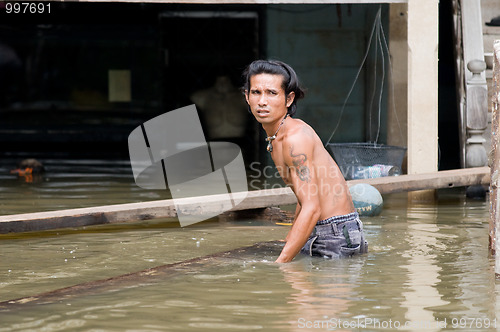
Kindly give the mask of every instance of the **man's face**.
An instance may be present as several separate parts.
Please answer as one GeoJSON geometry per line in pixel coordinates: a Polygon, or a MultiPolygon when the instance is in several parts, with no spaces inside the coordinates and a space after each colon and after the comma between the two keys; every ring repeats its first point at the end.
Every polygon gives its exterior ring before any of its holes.
{"type": "Polygon", "coordinates": [[[287,112],[287,108],[292,104],[295,93],[291,92],[286,99],[285,90],[282,88],[283,78],[281,75],[276,75],[263,73],[255,75],[250,78],[250,84],[249,91],[245,91],[246,99],[250,107],[252,113],[259,123],[265,124],[268,123],[272,123],[281,119],[287,112]]]}

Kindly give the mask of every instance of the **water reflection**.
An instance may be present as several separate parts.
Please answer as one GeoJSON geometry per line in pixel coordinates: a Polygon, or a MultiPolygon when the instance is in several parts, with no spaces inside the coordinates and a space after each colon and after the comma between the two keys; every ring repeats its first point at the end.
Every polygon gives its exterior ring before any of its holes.
{"type": "MultiPolygon", "coordinates": [[[[445,192],[436,206],[410,204],[407,209],[408,223],[408,249],[403,253],[410,260],[406,266],[408,270],[408,280],[405,286],[408,290],[404,294],[406,300],[401,303],[407,310],[406,319],[424,324],[427,330],[440,330],[445,327],[459,328],[458,323],[466,321],[481,325],[492,322],[496,317],[495,306],[490,306],[486,309],[478,305],[478,294],[489,289],[485,297],[491,299],[491,303],[496,302],[495,288],[497,288],[491,268],[492,261],[488,257],[487,247],[488,243],[488,215],[485,203],[465,200],[463,196],[450,196],[445,192]]],[[[473,331],[475,326],[468,326],[473,331]]]]}
{"type": "MultiPolygon", "coordinates": [[[[405,284],[406,291],[402,293],[406,300],[400,304],[408,310],[405,315],[406,321],[418,322],[422,322],[426,330],[433,331],[441,330],[434,316],[434,312],[432,308],[448,304],[449,302],[442,300],[443,295],[439,293],[437,286],[440,282],[440,273],[442,269],[437,263],[437,254],[446,250],[446,245],[441,241],[448,236],[440,233],[440,228],[435,224],[437,221],[437,214],[427,211],[425,220],[422,221],[418,220],[423,214],[414,207],[410,207],[407,214],[408,218],[408,243],[410,248],[403,253],[402,256],[408,258],[408,264],[404,266],[408,271],[408,278],[405,284]]],[[[419,326],[416,328],[412,328],[413,331],[419,331],[423,328],[419,326]]]]}
{"type": "Polygon", "coordinates": [[[361,271],[364,264],[364,258],[357,258],[338,260],[327,260],[316,257],[300,257],[302,258],[290,264],[281,264],[279,267],[283,274],[283,278],[294,290],[286,301],[296,309],[291,311],[290,330],[295,331],[301,331],[305,329],[314,328],[342,330],[339,326],[342,319],[351,316],[351,308],[356,302],[361,300],[355,289],[359,284],[361,271]]]}

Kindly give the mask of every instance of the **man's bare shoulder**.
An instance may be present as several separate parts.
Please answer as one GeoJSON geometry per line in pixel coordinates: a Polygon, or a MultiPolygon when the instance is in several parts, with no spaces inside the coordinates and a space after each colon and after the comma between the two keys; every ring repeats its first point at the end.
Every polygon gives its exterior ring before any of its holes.
{"type": "Polygon", "coordinates": [[[283,144],[286,146],[300,144],[298,145],[309,144],[314,144],[314,142],[317,138],[317,134],[315,132],[308,124],[303,121],[299,119],[290,119],[289,127],[286,134],[283,138],[283,144]]]}
{"type": "Polygon", "coordinates": [[[316,135],[313,128],[303,121],[299,119],[289,119],[291,120],[286,134],[284,138],[286,140],[301,140],[309,138],[313,139],[316,135]]]}

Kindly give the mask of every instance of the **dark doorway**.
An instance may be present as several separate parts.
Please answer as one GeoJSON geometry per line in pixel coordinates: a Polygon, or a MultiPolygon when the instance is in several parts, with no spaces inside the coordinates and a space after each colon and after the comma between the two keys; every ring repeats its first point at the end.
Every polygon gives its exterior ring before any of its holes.
{"type": "Polygon", "coordinates": [[[163,76],[163,101],[165,110],[168,111],[194,103],[197,107],[207,139],[229,141],[237,144],[242,148],[246,162],[256,158],[254,143],[257,138],[258,130],[247,109],[240,87],[242,86],[241,73],[249,63],[259,57],[259,14],[253,11],[204,11],[168,11],[160,13],[162,53],[164,65],[163,76]]]}

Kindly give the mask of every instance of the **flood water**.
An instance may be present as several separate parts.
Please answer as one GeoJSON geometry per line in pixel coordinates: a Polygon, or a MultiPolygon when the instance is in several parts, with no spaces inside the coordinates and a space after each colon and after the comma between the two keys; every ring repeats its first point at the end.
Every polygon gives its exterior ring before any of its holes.
{"type": "MultiPolygon", "coordinates": [[[[274,241],[284,238],[289,227],[262,220],[210,221],[182,228],[173,220],[160,220],[123,225],[102,226],[14,235],[0,235],[0,301],[23,298],[87,282],[104,279],[269,241],[273,241],[258,248],[243,250],[229,256],[216,255],[200,262],[186,263],[182,268],[172,267],[167,274],[157,276],[141,275],[126,283],[117,283],[103,289],[89,287],[66,298],[56,298],[44,305],[22,304],[0,309],[0,331],[284,331],[378,331],[391,330],[426,331],[500,331],[500,287],[494,276],[494,260],[488,256],[489,201],[467,200],[461,189],[439,190],[437,203],[428,205],[408,204],[406,194],[384,195],[384,210],[380,216],[363,218],[370,249],[368,254],[351,259],[329,260],[299,256],[290,264],[274,264],[282,244],[274,241]]],[[[166,193],[140,190],[133,183],[127,162],[48,160],[46,179],[36,184],[24,183],[1,169],[0,214],[9,214],[98,205],[115,204],[166,198],[166,193]]]]}

